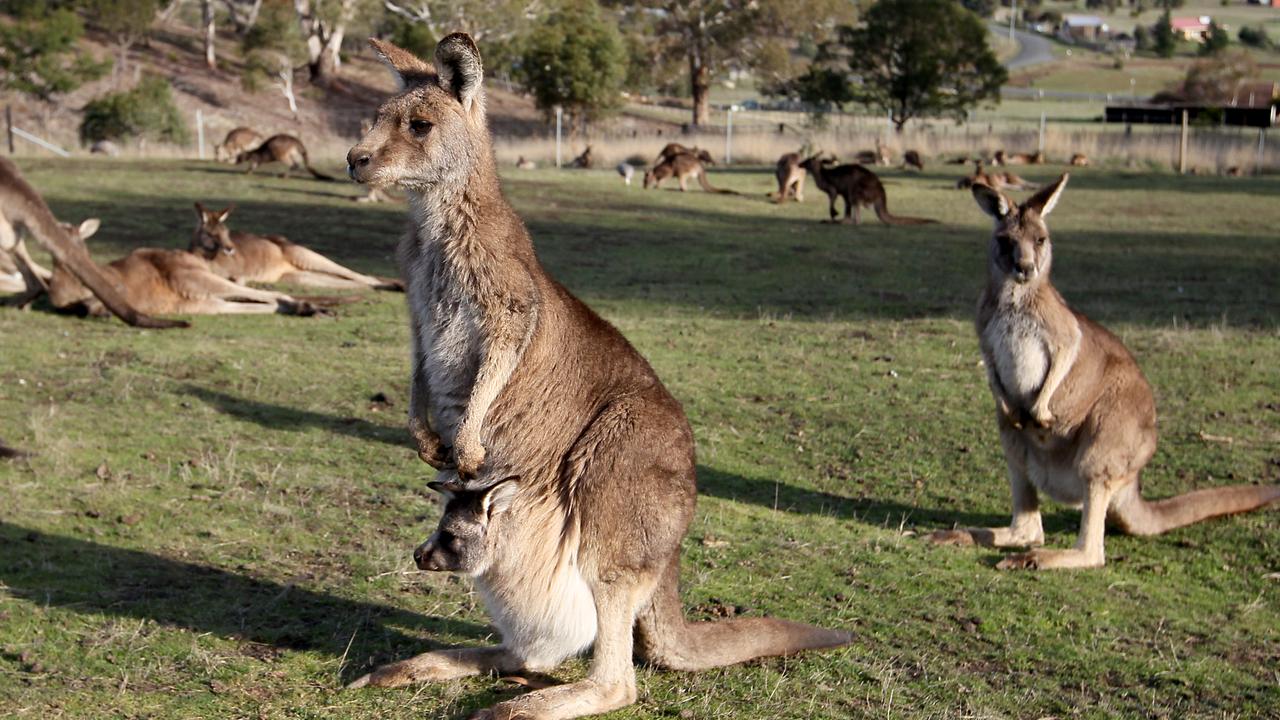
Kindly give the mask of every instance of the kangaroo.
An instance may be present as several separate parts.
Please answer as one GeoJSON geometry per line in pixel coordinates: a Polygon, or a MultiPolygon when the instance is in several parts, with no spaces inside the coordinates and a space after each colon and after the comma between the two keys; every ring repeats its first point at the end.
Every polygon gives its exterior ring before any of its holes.
{"type": "Polygon", "coordinates": [[[654,162],[656,166],[679,155],[692,155],[700,161],[706,166],[714,166],[716,163],[708,151],[701,149],[696,146],[692,147],[687,147],[681,144],[672,142],[667,144],[660,152],[654,162]]]}
{"type": "Polygon", "coordinates": [[[1070,165],[1075,166],[1088,166],[1090,163],[1088,156],[1083,153],[1074,153],[1070,159],[1070,165]]]}
{"type": "Polygon", "coordinates": [[[830,222],[837,222],[836,197],[843,197],[845,207],[843,223],[861,224],[861,205],[872,206],[878,218],[886,225],[913,225],[935,223],[936,220],[922,218],[894,216],[887,208],[887,197],[882,183],[874,173],[858,164],[847,164],[832,167],[833,158],[823,159],[819,153],[805,160],[801,165],[812,176],[817,187],[829,196],[830,222]]]}
{"type": "MultiPolygon", "coordinates": [[[[102,273],[123,289],[127,301],[134,307],[151,314],[201,314],[278,313],[298,315],[314,315],[318,310],[310,303],[278,292],[256,289],[234,283],[211,272],[204,260],[186,251],[137,247],[125,257],[101,267],[102,273]]],[[[56,260],[49,290],[52,305],[61,310],[83,309],[92,316],[103,313],[100,304],[83,284],[56,260]]],[[[74,243],[82,248],[85,240],[98,230],[98,220],[90,219],[81,224],[72,238],[74,243]]]]}
{"type": "Polygon", "coordinates": [[[637,699],[632,652],[664,668],[695,670],[847,643],[850,635],[772,618],[740,618],[725,622],[686,623],[678,595],[680,543],[692,518],[696,495],[693,436],[688,419],[652,369],[622,335],[548,275],[539,262],[527,229],[502,192],[486,117],[480,54],[470,36],[456,32],[439,41],[434,66],[389,43],[370,40],[403,89],[380,106],[374,128],[348,153],[349,173],[359,183],[401,186],[411,198],[410,229],[398,253],[406,281],[413,349],[409,428],[423,460],[474,490],[477,476],[521,478],[503,496],[499,553],[492,554],[482,574],[482,598],[503,634],[501,645],[430,652],[376,669],[348,687],[403,685],[501,671],[548,669],[593,646],[592,666],[585,680],[540,690],[500,703],[486,712],[497,718],[564,719],[604,712],[631,704],[637,699]]]}
{"type": "Polygon", "coordinates": [[[453,478],[427,483],[428,487],[444,495],[447,502],[435,533],[414,551],[413,556],[416,565],[422,570],[456,572],[483,579],[486,570],[494,565],[494,559],[506,553],[515,552],[514,548],[503,546],[504,524],[500,522],[518,487],[519,477],[510,477],[490,485],[481,491],[469,490],[461,480],[453,478]]]}
{"type": "Polygon", "coordinates": [[[586,169],[591,169],[594,165],[594,161],[592,153],[592,147],[588,144],[583,152],[572,161],[571,166],[575,168],[586,169]]]}
{"type": "MultiPolygon", "coordinates": [[[[72,274],[109,311],[131,326],[156,329],[187,327],[189,323],[150,317],[130,304],[122,287],[93,262],[82,243],[77,243],[67,226],[59,223],[42,198],[25,180],[15,164],[5,158],[0,158],[0,256],[8,257],[23,279],[24,292],[39,295],[53,279],[53,273],[45,270],[32,262],[18,233],[21,229],[36,239],[68,273],[72,274]]],[[[23,296],[22,301],[28,302],[36,296],[23,296]]]]}
{"type": "Polygon", "coordinates": [[[260,165],[278,161],[286,166],[281,178],[289,177],[293,169],[305,169],[316,178],[333,182],[333,177],[319,172],[310,166],[306,148],[297,137],[285,134],[278,134],[269,138],[255,149],[240,152],[235,158],[235,165],[250,163],[246,174],[252,174],[260,165]]]}
{"type": "Polygon", "coordinates": [[[916,150],[907,150],[904,154],[903,164],[902,167],[904,170],[908,168],[914,168],[921,172],[925,170],[924,164],[920,155],[916,150]]]}
{"type": "Polygon", "coordinates": [[[1243,512],[1280,500],[1280,486],[1238,486],[1204,489],[1152,503],[1141,496],[1139,474],[1156,449],[1156,413],[1152,391],[1133,356],[1115,335],[1068,306],[1049,278],[1053,250],[1045,220],[1059,200],[1069,178],[1065,174],[1020,206],[992,187],[977,184],[971,189],[980,208],[995,220],[988,261],[988,281],[978,305],[976,327],[996,408],[996,419],[1007,460],[1014,513],[1010,527],[937,531],[932,537],[935,542],[1010,547],[1038,546],[1044,542],[1036,492],[1084,508],[1078,542],[1072,550],[1037,549],[1005,557],[998,568],[1090,568],[1104,565],[1104,525],[1107,520],[1129,535],[1152,535],[1212,517],[1243,512]]]}
{"type": "Polygon", "coordinates": [[[0,441],[0,459],[21,459],[29,456],[29,454],[25,451],[7,446],[1,439],[0,441]]]}
{"type": "Polygon", "coordinates": [[[303,246],[294,243],[280,235],[263,236],[229,229],[225,223],[234,206],[218,211],[210,211],[196,201],[197,225],[188,249],[205,260],[213,273],[236,282],[277,283],[336,289],[370,288],[403,291],[403,285],[399,280],[369,276],[349,269],[303,246]]]}
{"type": "Polygon", "coordinates": [[[522,155],[518,157],[516,164],[517,169],[524,170],[533,170],[537,168],[536,162],[527,159],[522,155]]]}
{"type": "Polygon", "coordinates": [[[1036,185],[1029,182],[1012,172],[1006,171],[987,171],[982,160],[975,160],[974,165],[974,170],[973,174],[957,181],[957,188],[968,189],[979,184],[985,185],[997,190],[1007,189],[1018,190],[1036,189],[1036,185]]]}
{"type": "Polygon", "coordinates": [[[248,127],[242,126],[230,130],[222,143],[215,146],[215,159],[220,162],[235,163],[241,153],[261,146],[264,138],[254,130],[248,127]]]}
{"type": "Polygon", "coordinates": [[[739,194],[735,191],[726,189],[719,189],[712,186],[706,178],[706,172],[704,164],[697,155],[689,153],[683,153],[672,156],[645,172],[642,186],[646,189],[658,189],[661,182],[674,176],[678,182],[681,192],[686,192],[689,177],[695,178],[706,192],[722,194],[739,194]]]}
{"type": "Polygon", "coordinates": [[[778,184],[778,190],[774,193],[769,193],[769,197],[773,198],[777,204],[785,203],[789,197],[798,202],[803,202],[803,188],[806,171],[801,165],[802,159],[800,153],[787,153],[780,157],[776,165],[775,174],[778,184]]]}

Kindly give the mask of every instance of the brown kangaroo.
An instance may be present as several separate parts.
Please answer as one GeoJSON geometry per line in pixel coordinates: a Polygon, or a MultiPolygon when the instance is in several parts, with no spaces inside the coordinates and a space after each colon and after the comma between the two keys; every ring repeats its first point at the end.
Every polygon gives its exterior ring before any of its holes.
{"type": "Polygon", "coordinates": [[[706,178],[706,172],[704,164],[696,155],[689,153],[681,153],[670,157],[645,172],[643,183],[644,189],[657,189],[662,181],[673,177],[677,179],[681,192],[686,192],[689,178],[695,178],[706,192],[722,194],[739,194],[735,191],[726,189],[719,189],[712,186],[706,178]]]}
{"type": "Polygon", "coordinates": [[[319,180],[334,181],[333,177],[319,172],[310,166],[306,148],[297,137],[285,134],[278,134],[269,138],[255,149],[241,152],[235,157],[235,164],[250,163],[246,172],[250,174],[261,165],[279,161],[285,165],[285,169],[280,178],[289,177],[293,169],[304,169],[319,180]]]}
{"type": "Polygon", "coordinates": [[[204,259],[213,273],[236,282],[277,283],[336,289],[371,288],[403,291],[403,284],[396,279],[374,277],[351,270],[303,246],[294,243],[280,235],[263,236],[229,229],[225,222],[233,208],[229,206],[220,211],[210,211],[197,201],[195,206],[198,222],[189,247],[190,252],[204,259]]]}
{"type": "Polygon", "coordinates": [[[1037,549],[1005,557],[998,568],[1084,568],[1104,565],[1104,526],[1106,519],[1129,535],[1152,535],[1212,517],[1248,511],[1280,499],[1280,486],[1238,486],[1203,489],[1154,503],[1141,498],[1139,474],[1156,449],[1156,415],[1153,393],[1134,358],[1116,336],[1068,306],[1049,278],[1053,249],[1044,220],[1058,202],[1069,176],[1064,175],[1020,206],[989,185],[973,185],[972,192],[979,206],[995,220],[988,261],[988,281],[978,306],[976,327],[997,412],[996,418],[1008,465],[1014,513],[1010,527],[937,531],[933,541],[1017,548],[1043,544],[1043,534],[1036,491],[1084,509],[1078,543],[1070,550],[1037,549]]]}
{"type": "Polygon", "coordinates": [[[696,146],[692,147],[687,147],[681,144],[672,142],[667,144],[660,152],[654,162],[655,166],[679,155],[692,155],[700,161],[706,166],[714,166],[716,163],[708,151],[701,149],[696,146]]]}
{"type": "Polygon", "coordinates": [[[819,153],[805,160],[801,165],[813,178],[818,188],[829,196],[829,210],[831,222],[837,222],[836,197],[843,198],[845,207],[843,223],[861,224],[861,205],[871,205],[880,221],[888,225],[912,225],[936,223],[931,219],[895,216],[887,209],[887,197],[882,183],[874,173],[858,164],[832,165],[834,158],[823,159],[819,153]]]}
{"type": "Polygon", "coordinates": [[[594,165],[594,161],[592,153],[592,147],[588,144],[583,152],[572,161],[571,166],[575,168],[586,169],[591,169],[594,165]]]}
{"type": "Polygon", "coordinates": [[[93,262],[82,243],[78,243],[69,227],[58,222],[42,198],[25,180],[16,166],[7,158],[0,158],[0,254],[10,257],[22,276],[27,293],[42,293],[54,275],[43,276],[44,269],[30,262],[25,246],[20,244],[19,230],[23,230],[35,238],[67,272],[72,274],[104,307],[130,326],[158,329],[187,327],[189,323],[149,317],[130,304],[123,288],[115,278],[105,273],[93,262]]]}
{"type": "Polygon", "coordinates": [[[1070,165],[1075,166],[1088,166],[1090,163],[1088,156],[1083,153],[1074,153],[1070,159],[1070,165]]]}
{"type": "Polygon", "coordinates": [[[694,670],[849,642],[848,634],[775,619],[746,618],[706,623],[686,623],[678,595],[680,545],[692,518],[696,494],[693,435],[684,413],[648,364],[618,331],[551,278],[540,264],[527,229],[502,193],[486,118],[480,54],[468,34],[447,35],[436,47],[434,66],[389,43],[370,41],[404,88],[380,106],[375,126],[348,154],[349,172],[357,182],[401,186],[410,195],[411,223],[398,255],[406,279],[414,357],[410,397],[410,430],[425,461],[444,470],[439,478],[474,491],[495,484],[486,478],[520,477],[501,497],[502,515],[483,568],[471,572],[503,639],[496,647],[438,650],[385,666],[351,683],[351,687],[400,685],[500,671],[551,669],[570,656],[595,648],[588,678],[503,701],[479,716],[536,720],[574,718],[624,707],[637,699],[632,652],[664,668],[694,670]]]}
{"type": "Polygon", "coordinates": [[[215,146],[215,157],[218,161],[228,163],[236,163],[240,153],[262,146],[263,137],[250,127],[240,126],[229,131],[223,142],[215,146]]]}
{"type": "MultiPolygon", "coordinates": [[[[145,312],[155,314],[200,314],[277,313],[312,316],[317,310],[311,303],[277,292],[247,287],[215,275],[201,258],[186,251],[166,249],[138,248],[125,257],[101,267],[102,273],[123,289],[127,302],[145,312]]],[[[101,305],[85,286],[56,260],[49,290],[52,305],[61,310],[83,309],[92,315],[102,314],[101,305]]],[[[97,230],[98,220],[84,221],[72,237],[75,244],[83,248],[85,240],[97,230]]]]}
{"type": "Polygon", "coordinates": [[[902,167],[904,170],[908,168],[914,168],[919,171],[923,172],[925,168],[923,161],[917,150],[907,150],[904,154],[903,164],[902,167]]]}
{"type": "Polygon", "coordinates": [[[802,165],[802,156],[798,153],[788,153],[781,156],[776,164],[775,175],[778,185],[777,193],[769,193],[769,197],[773,198],[777,204],[783,204],[789,197],[798,202],[803,202],[803,188],[806,171],[802,165]]]}
{"type": "Polygon", "coordinates": [[[979,184],[985,185],[997,190],[1009,189],[1016,190],[1023,190],[1034,189],[1038,186],[1024,179],[1010,171],[987,171],[982,160],[975,160],[973,174],[957,181],[957,188],[968,189],[979,184]]]}

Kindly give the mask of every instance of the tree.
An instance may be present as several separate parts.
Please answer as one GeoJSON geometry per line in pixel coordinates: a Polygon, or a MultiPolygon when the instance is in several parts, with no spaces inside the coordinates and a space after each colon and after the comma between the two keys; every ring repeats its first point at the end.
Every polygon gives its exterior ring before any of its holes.
{"type": "Polygon", "coordinates": [[[984,18],[992,18],[997,5],[997,0],[960,0],[960,3],[967,9],[984,18]]]}
{"type": "Polygon", "coordinates": [[[123,71],[127,63],[128,53],[133,46],[146,35],[155,19],[159,8],[158,0],[84,0],[83,5],[92,22],[113,38],[118,50],[117,71],[123,71]]]}
{"type": "Polygon", "coordinates": [[[294,0],[294,5],[307,50],[307,63],[312,84],[328,87],[335,82],[341,63],[340,50],[348,28],[360,12],[368,12],[373,5],[370,0],[294,0]]]}
{"type": "Polygon", "coordinates": [[[545,0],[383,0],[383,7],[399,22],[391,25],[389,35],[398,46],[412,49],[401,40],[420,48],[426,44],[425,51],[417,53],[420,57],[431,58],[436,40],[456,31],[466,32],[471,35],[482,52],[487,74],[509,76],[520,53],[519,38],[527,33],[530,24],[545,14],[545,0]]]}
{"type": "Polygon", "coordinates": [[[603,16],[595,0],[567,0],[531,30],[521,61],[520,77],[544,113],[560,105],[570,114],[572,131],[576,133],[582,121],[592,119],[616,107],[619,101],[619,92],[626,73],[626,50],[621,36],[615,24],[603,16]]]}
{"type": "Polygon", "coordinates": [[[263,5],[263,0],[224,0],[231,23],[237,35],[243,38],[255,25],[263,5]]]}
{"type": "Polygon", "coordinates": [[[1228,31],[1214,21],[1211,20],[1208,30],[1202,43],[1198,51],[1198,55],[1205,56],[1216,55],[1226,49],[1230,43],[1230,39],[1228,31]]]}
{"type": "Polygon", "coordinates": [[[971,107],[987,100],[998,101],[1000,88],[1007,81],[1007,73],[988,46],[986,26],[981,19],[952,0],[880,0],[867,11],[863,26],[842,28],[841,43],[848,55],[848,67],[856,81],[852,86],[852,95],[858,101],[889,113],[898,131],[913,117],[939,115],[962,119],[971,107]]]}
{"type": "Polygon", "coordinates": [[[1270,38],[1264,26],[1258,26],[1256,29],[1245,26],[1238,31],[1238,38],[1242,44],[1259,49],[1265,49],[1271,46],[1270,38]]]}
{"type": "Polygon", "coordinates": [[[1152,46],[1157,55],[1168,58],[1173,56],[1177,47],[1177,39],[1173,30],[1170,12],[1167,8],[1155,24],[1152,30],[1152,46]]]}
{"type": "Polygon", "coordinates": [[[0,87],[32,96],[45,103],[51,102],[55,96],[74,90],[87,81],[102,77],[110,68],[110,61],[99,62],[82,50],[78,43],[84,32],[83,24],[75,13],[65,8],[51,9],[44,0],[9,3],[13,18],[12,22],[0,23],[0,87]]]}
{"type": "Polygon", "coordinates": [[[288,0],[266,0],[255,23],[246,34],[242,42],[242,49],[245,55],[245,68],[241,83],[253,93],[264,79],[269,79],[277,88],[285,99],[293,116],[298,117],[297,99],[294,90],[294,68],[307,61],[307,48],[296,19],[295,11],[288,0]]]}
{"type": "Polygon", "coordinates": [[[207,67],[211,70],[217,69],[215,41],[216,32],[215,15],[213,5],[213,0],[201,0],[202,19],[205,61],[207,67]]]}
{"type": "Polygon", "coordinates": [[[1257,79],[1259,75],[1258,65],[1246,51],[1225,51],[1192,64],[1180,86],[1167,91],[1182,101],[1208,104],[1219,103],[1229,103],[1242,83],[1257,79]]]}

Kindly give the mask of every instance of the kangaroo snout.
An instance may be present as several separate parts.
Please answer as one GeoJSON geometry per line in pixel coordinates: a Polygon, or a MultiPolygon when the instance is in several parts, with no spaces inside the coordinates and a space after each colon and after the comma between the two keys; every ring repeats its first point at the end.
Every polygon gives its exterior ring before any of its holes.
{"type": "Polygon", "coordinates": [[[413,556],[415,563],[420,570],[432,572],[453,571],[458,569],[456,562],[452,562],[448,559],[435,542],[429,540],[415,549],[413,556]]]}
{"type": "Polygon", "coordinates": [[[354,181],[362,183],[367,182],[367,172],[371,163],[371,154],[358,147],[354,147],[349,152],[347,156],[348,174],[354,181]]]}

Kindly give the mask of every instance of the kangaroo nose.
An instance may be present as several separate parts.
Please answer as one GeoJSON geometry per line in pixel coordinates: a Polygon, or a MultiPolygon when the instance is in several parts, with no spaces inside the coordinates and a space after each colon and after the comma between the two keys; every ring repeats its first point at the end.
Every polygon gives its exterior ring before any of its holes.
{"type": "Polygon", "coordinates": [[[359,173],[370,165],[371,161],[371,155],[367,152],[359,151],[358,148],[353,148],[348,154],[347,158],[349,175],[355,180],[360,181],[359,173]]]}

